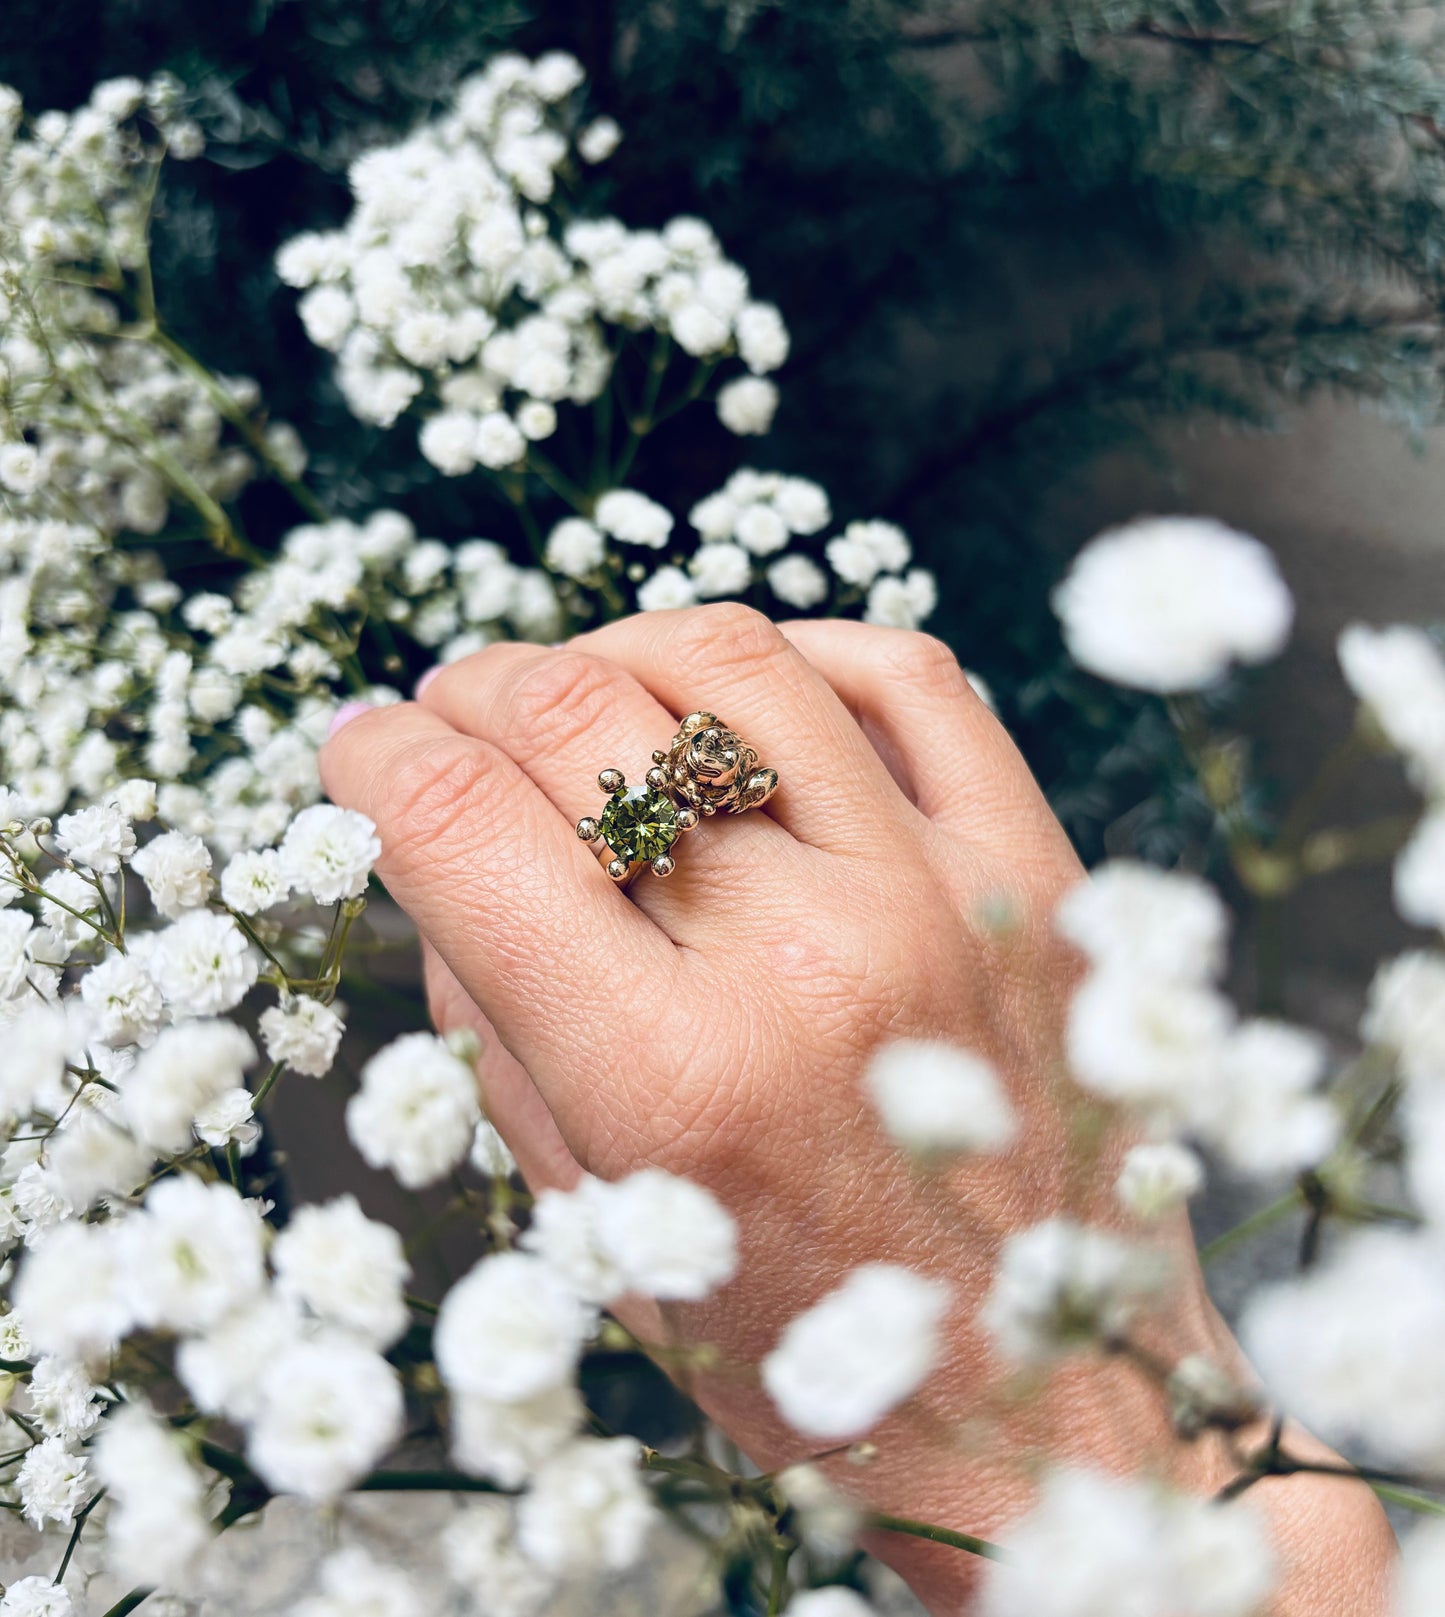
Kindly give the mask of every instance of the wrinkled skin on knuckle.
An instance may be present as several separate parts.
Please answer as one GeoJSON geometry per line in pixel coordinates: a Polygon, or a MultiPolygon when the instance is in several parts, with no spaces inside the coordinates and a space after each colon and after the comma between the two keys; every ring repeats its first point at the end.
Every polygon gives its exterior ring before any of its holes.
{"type": "Polygon", "coordinates": [[[880,649],[880,667],[892,686],[903,685],[917,689],[923,695],[936,699],[954,698],[976,700],[955,654],[943,641],[920,631],[886,630],[887,639],[880,649]]]}
{"type": "Polygon", "coordinates": [[[440,741],[394,764],[388,792],[388,819],[379,831],[383,849],[376,869],[385,883],[419,877],[435,880],[440,868],[461,860],[475,846],[487,822],[496,817],[499,759],[489,750],[458,735],[454,740],[440,741]]]}
{"type": "Polygon", "coordinates": [[[558,652],[513,670],[509,676],[504,699],[510,723],[517,731],[544,738],[548,745],[562,751],[591,734],[606,717],[615,699],[618,672],[601,660],[578,652],[558,652]]]}
{"type": "Polygon", "coordinates": [[[679,619],[670,636],[669,657],[700,690],[719,682],[719,676],[731,673],[749,673],[788,649],[786,640],[770,619],[756,610],[736,602],[720,602],[692,608],[679,619]]]}

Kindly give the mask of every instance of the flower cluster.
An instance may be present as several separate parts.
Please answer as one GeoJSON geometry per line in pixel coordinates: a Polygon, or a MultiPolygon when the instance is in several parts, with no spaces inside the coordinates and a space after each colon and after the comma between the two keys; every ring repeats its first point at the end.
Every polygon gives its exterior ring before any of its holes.
{"type": "Polygon", "coordinates": [[[414,405],[422,415],[420,452],[444,476],[518,467],[557,430],[557,406],[589,404],[607,388],[620,342],[647,331],[696,360],[702,381],[730,355],[747,368],[717,395],[718,417],[734,433],[766,433],[778,401],[775,386],[764,378],[788,357],[789,335],[775,307],[752,299],[746,272],[725,257],[710,227],[697,218],[676,218],[658,231],[634,231],[615,218],[572,217],[553,198],[576,177],[576,162],[603,162],[616,125],[601,139],[597,123],[581,126],[577,103],[584,76],[576,59],[556,51],[533,62],[505,53],[460,86],[452,109],[396,145],[369,152],[351,167],[354,212],[340,231],[304,234],[286,245],[277,263],[283,281],[306,290],[298,308],[311,341],[338,354],[337,380],[351,410],[362,420],[387,428],[414,405]]]}

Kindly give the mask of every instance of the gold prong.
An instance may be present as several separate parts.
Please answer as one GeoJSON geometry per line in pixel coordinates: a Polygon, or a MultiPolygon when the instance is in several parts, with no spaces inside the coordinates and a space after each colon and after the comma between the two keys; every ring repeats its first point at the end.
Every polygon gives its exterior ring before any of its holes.
{"type": "Polygon", "coordinates": [[[620,858],[615,858],[608,863],[606,868],[608,876],[614,881],[619,882],[624,881],[630,868],[628,862],[620,858]]]}
{"type": "Polygon", "coordinates": [[[645,779],[648,786],[659,791],[665,789],[667,782],[667,773],[662,767],[655,765],[647,771],[645,779]]]}
{"type": "Polygon", "coordinates": [[[598,779],[599,787],[603,792],[611,794],[621,790],[625,787],[625,779],[622,771],[612,767],[601,770],[598,779]]]}
{"type": "Polygon", "coordinates": [[[663,878],[671,874],[675,868],[675,862],[669,854],[661,854],[651,862],[651,870],[658,878],[663,878]]]}
{"type": "Polygon", "coordinates": [[[582,840],[589,843],[596,840],[600,834],[600,822],[594,817],[584,817],[577,822],[576,831],[577,836],[582,840]]]}
{"type": "Polygon", "coordinates": [[[680,831],[688,831],[696,827],[699,822],[699,816],[697,811],[690,807],[682,807],[676,811],[676,824],[680,831]]]}
{"type": "Polygon", "coordinates": [[[652,754],[652,761],[656,764],[665,764],[668,754],[664,751],[660,750],[654,750],[652,754]]]}

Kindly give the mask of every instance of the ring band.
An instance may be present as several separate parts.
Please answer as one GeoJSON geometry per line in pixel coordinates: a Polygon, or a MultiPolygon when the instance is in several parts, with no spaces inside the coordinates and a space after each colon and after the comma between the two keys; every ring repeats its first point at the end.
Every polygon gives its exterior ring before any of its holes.
{"type": "Polygon", "coordinates": [[[645,864],[659,878],[671,874],[676,865],[670,851],[680,835],[694,828],[701,818],[721,812],[740,813],[767,802],[779,786],[777,771],[760,765],[757,752],[709,711],[700,710],[687,715],[667,751],[654,751],[644,787],[628,788],[622,771],[612,766],[601,771],[597,785],[609,798],[599,817],[585,817],[576,824],[577,836],[588,843],[602,842],[601,854],[610,878],[623,885],[645,864]]]}

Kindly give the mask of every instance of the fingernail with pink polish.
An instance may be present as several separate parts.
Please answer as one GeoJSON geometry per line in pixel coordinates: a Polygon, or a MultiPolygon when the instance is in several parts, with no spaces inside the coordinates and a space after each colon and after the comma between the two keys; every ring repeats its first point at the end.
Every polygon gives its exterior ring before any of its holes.
{"type": "Polygon", "coordinates": [[[414,687],[414,698],[419,699],[427,688],[442,671],[441,666],[434,666],[423,673],[418,679],[414,687]]]}
{"type": "Polygon", "coordinates": [[[374,704],[363,700],[353,700],[342,705],[332,717],[328,733],[329,737],[334,737],[341,728],[360,715],[373,709],[374,704]]]}

